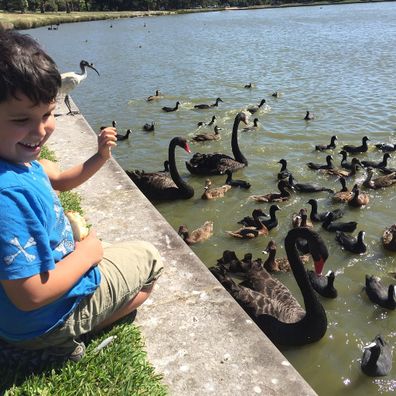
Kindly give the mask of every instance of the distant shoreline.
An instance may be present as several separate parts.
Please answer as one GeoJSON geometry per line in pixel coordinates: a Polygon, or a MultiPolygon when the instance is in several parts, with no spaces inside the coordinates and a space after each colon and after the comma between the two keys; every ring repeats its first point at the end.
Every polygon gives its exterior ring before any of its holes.
{"type": "Polygon", "coordinates": [[[97,11],[89,12],[73,12],[69,13],[63,12],[33,13],[12,13],[0,12],[0,30],[14,29],[21,30],[61,24],[67,23],[125,18],[130,18],[152,16],[173,15],[177,14],[226,11],[239,10],[248,10],[263,9],[282,8],[312,6],[319,6],[336,5],[360,3],[372,3],[392,1],[393,0],[342,0],[340,1],[333,1],[306,3],[290,3],[278,5],[261,5],[246,7],[217,7],[173,10],[155,11],[134,11],[112,12],[101,12],[97,11]]]}

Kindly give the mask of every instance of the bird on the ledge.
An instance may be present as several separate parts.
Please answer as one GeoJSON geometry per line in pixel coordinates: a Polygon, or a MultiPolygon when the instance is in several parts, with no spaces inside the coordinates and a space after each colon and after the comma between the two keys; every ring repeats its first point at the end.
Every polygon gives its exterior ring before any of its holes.
{"type": "Polygon", "coordinates": [[[67,114],[73,115],[78,113],[78,111],[72,111],[70,102],[69,97],[69,93],[75,88],[84,80],[87,78],[87,68],[91,68],[93,70],[99,75],[100,75],[92,63],[82,60],[80,64],[81,73],[71,72],[61,73],[61,86],[59,92],[59,94],[65,95],[64,101],[69,111],[67,114]]]}

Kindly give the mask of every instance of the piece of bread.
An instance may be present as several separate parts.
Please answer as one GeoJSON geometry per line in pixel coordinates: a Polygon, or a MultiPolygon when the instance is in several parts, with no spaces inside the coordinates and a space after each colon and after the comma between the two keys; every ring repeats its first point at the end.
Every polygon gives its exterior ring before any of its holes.
{"type": "Polygon", "coordinates": [[[75,241],[80,241],[84,239],[88,234],[89,233],[89,229],[83,216],[79,213],[75,211],[68,211],[64,213],[67,217],[71,225],[73,234],[75,241]]]}

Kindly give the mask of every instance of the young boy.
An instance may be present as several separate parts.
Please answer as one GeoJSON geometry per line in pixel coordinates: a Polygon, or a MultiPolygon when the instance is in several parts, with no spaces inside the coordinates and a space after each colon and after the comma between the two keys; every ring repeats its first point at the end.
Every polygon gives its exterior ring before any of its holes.
{"type": "Polygon", "coordinates": [[[0,255],[0,339],[24,349],[45,349],[49,353],[68,357],[73,360],[79,360],[84,352],[84,345],[80,340],[80,336],[101,329],[130,314],[148,298],[155,280],[162,270],[161,259],[156,249],[149,243],[140,241],[119,243],[104,249],[94,230],[81,242],[74,241],[70,224],[65,215],[54,190],[65,191],[80,185],[101,168],[111,156],[111,148],[116,145],[116,131],[113,127],[104,128],[98,138],[98,152],[82,164],[61,172],[48,161],[38,162],[41,149],[55,129],[54,113],[56,96],[61,83],[60,75],[54,62],[31,37],[12,31],[0,32],[0,255]]]}

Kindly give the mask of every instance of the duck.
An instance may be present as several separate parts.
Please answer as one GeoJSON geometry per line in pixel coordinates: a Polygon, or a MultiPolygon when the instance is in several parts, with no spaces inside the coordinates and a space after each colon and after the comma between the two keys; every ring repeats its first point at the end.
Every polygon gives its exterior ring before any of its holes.
{"type": "Polygon", "coordinates": [[[362,166],[362,165],[359,159],[355,157],[352,158],[351,162],[349,162],[347,161],[347,157],[348,153],[344,150],[342,150],[338,153],[342,155],[340,166],[345,169],[350,170],[354,167],[355,164],[362,166]]]}
{"type": "Polygon", "coordinates": [[[396,224],[394,224],[384,230],[381,240],[384,248],[391,251],[396,251],[396,224]]]}
{"type": "Polygon", "coordinates": [[[241,121],[247,124],[247,114],[244,112],[240,112],[235,116],[232,133],[231,145],[234,158],[231,157],[225,154],[217,153],[206,154],[196,153],[190,161],[186,162],[186,166],[189,172],[193,174],[210,175],[224,174],[227,169],[229,169],[233,172],[238,169],[248,166],[248,162],[241,152],[238,143],[238,127],[241,121]]]}
{"type": "Polygon", "coordinates": [[[306,208],[301,208],[299,212],[292,215],[292,224],[293,228],[301,227],[305,227],[312,228],[313,224],[308,220],[308,217],[306,208]]]}
{"type": "Polygon", "coordinates": [[[374,161],[361,161],[362,166],[366,167],[377,168],[386,168],[387,166],[388,159],[392,158],[391,157],[391,155],[387,152],[385,153],[384,153],[382,161],[378,162],[374,161]]]}
{"type": "Polygon", "coordinates": [[[217,119],[215,115],[213,115],[210,122],[206,123],[206,122],[201,121],[197,123],[198,128],[199,128],[203,126],[211,126],[215,123],[216,119],[217,119]]]}
{"type": "Polygon", "coordinates": [[[306,111],[306,116],[305,114],[304,120],[309,121],[309,120],[313,120],[315,118],[313,114],[309,111],[306,111]]]}
{"type": "Polygon", "coordinates": [[[177,111],[181,103],[178,100],[175,105],[175,107],[170,107],[166,106],[162,107],[162,110],[166,112],[172,112],[177,111]]]}
{"type": "Polygon", "coordinates": [[[258,127],[259,118],[258,120],[258,118],[254,118],[253,123],[253,125],[251,126],[246,127],[242,129],[243,132],[247,132],[256,131],[258,127]]]}
{"type": "MultiPolygon", "coordinates": [[[[266,103],[266,100],[264,99],[263,98],[257,106],[252,106],[247,108],[247,111],[252,114],[254,114],[260,110],[266,103]]],[[[265,108],[269,109],[269,106],[266,105],[265,108]]]]}
{"type": "Polygon", "coordinates": [[[206,200],[210,200],[219,198],[224,197],[225,193],[231,189],[232,187],[229,185],[225,185],[218,187],[214,188],[210,188],[210,187],[212,183],[210,179],[206,179],[205,183],[204,192],[201,197],[202,199],[206,200]]]}
{"type": "Polygon", "coordinates": [[[194,189],[182,179],[176,167],[175,154],[175,149],[178,145],[190,154],[191,151],[186,139],[182,137],[175,137],[170,141],[168,150],[169,174],[165,172],[146,173],[146,172],[137,170],[133,171],[126,170],[127,174],[136,185],[149,200],[157,201],[183,199],[188,199],[194,196],[194,189]]]}
{"type": "Polygon", "coordinates": [[[350,178],[356,176],[359,166],[356,162],[356,164],[353,164],[351,170],[349,171],[342,169],[333,168],[329,169],[320,169],[319,172],[329,175],[347,178],[350,178]]]}
{"type": "Polygon", "coordinates": [[[148,123],[144,124],[142,128],[145,131],[150,132],[155,130],[155,123],[153,122],[150,123],[152,124],[148,123]]]}
{"type": "Polygon", "coordinates": [[[375,144],[375,147],[383,152],[391,152],[396,151],[396,144],[388,143],[377,143],[379,144],[375,144]]]}
{"type": "Polygon", "coordinates": [[[340,177],[339,180],[342,186],[341,190],[335,193],[332,198],[333,202],[340,203],[346,203],[351,199],[353,195],[352,191],[349,190],[346,184],[346,180],[344,177],[340,177]]]}
{"type": "Polygon", "coordinates": [[[120,141],[127,140],[132,132],[132,130],[131,129],[127,129],[126,133],[125,135],[117,134],[116,135],[117,141],[120,141]]]}
{"type": "Polygon", "coordinates": [[[322,187],[318,185],[314,184],[300,183],[295,183],[295,179],[291,173],[289,176],[289,183],[292,188],[296,191],[302,193],[324,192],[334,193],[334,190],[331,189],[326,187],[322,187]]]}
{"type": "Polygon", "coordinates": [[[210,238],[213,234],[213,221],[205,221],[204,224],[190,233],[186,225],[181,225],[178,230],[178,233],[188,245],[193,245],[205,241],[210,238]]]}
{"type": "Polygon", "coordinates": [[[280,98],[282,95],[282,93],[278,91],[276,91],[272,93],[271,96],[275,98],[280,98]]]}
{"type": "MultiPolygon", "coordinates": [[[[264,269],[270,273],[281,272],[291,272],[291,267],[287,257],[276,258],[277,246],[274,240],[271,239],[268,243],[266,249],[261,252],[269,255],[267,259],[263,264],[264,269]]],[[[308,254],[299,256],[302,263],[305,264],[309,261],[310,256],[308,254]]]]}
{"type": "Polygon", "coordinates": [[[381,335],[377,335],[374,339],[369,345],[365,346],[361,361],[361,369],[364,374],[371,377],[384,376],[388,375],[391,371],[392,367],[392,350],[391,346],[387,343],[381,335]]]}
{"type": "Polygon", "coordinates": [[[341,148],[344,150],[349,153],[360,153],[367,152],[368,148],[368,146],[367,141],[371,140],[366,136],[365,135],[362,139],[362,145],[358,146],[350,145],[345,145],[341,148]]]}
{"type": "Polygon", "coordinates": [[[221,98],[218,97],[215,102],[216,103],[210,104],[200,104],[194,105],[194,108],[197,109],[208,109],[214,107],[218,107],[219,102],[223,102],[221,98]]]}
{"type": "Polygon", "coordinates": [[[374,189],[378,189],[391,186],[396,183],[396,172],[374,178],[375,179],[372,178],[374,173],[372,168],[370,167],[366,169],[367,174],[366,178],[362,183],[363,186],[367,188],[374,189]]]}
{"type": "Polygon", "coordinates": [[[331,137],[330,144],[326,145],[315,145],[315,150],[320,151],[325,151],[330,149],[334,149],[336,148],[336,144],[335,143],[337,139],[337,137],[338,136],[334,135],[331,137]]]}
{"type": "Polygon", "coordinates": [[[243,239],[250,239],[255,238],[261,236],[266,236],[269,232],[267,228],[260,220],[260,216],[266,215],[261,209],[255,209],[252,214],[255,221],[255,226],[245,227],[245,226],[235,231],[226,231],[228,235],[238,238],[243,239]]]}
{"type": "Polygon", "coordinates": [[[282,158],[277,162],[281,164],[281,168],[278,174],[277,175],[277,179],[279,180],[287,178],[291,175],[291,172],[288,170],[287,165],[287,160],[282,158]]]}
{"type": "Polygon", "coordinates": [[[253,263],[260,262],[262,259],[252,260],[252,253],[246,253],[242,260],[238,259],[234,251],[224,250],[221,258],[217,260],[217,266],[223,270],[231,273],[236,276],[241,276],[248,271],[252,267],[253,263]]]}
{"type": "Polygon", "coordinates": [[[152,101],[161,99],[164,97],[160,94],[160,90],[156,90],[155,95],[148,96],[146,100],[148,101],[152,101]]]}
{"type": "Polygon", "coordinates": [[[391,284],[387,287],[386,287],[378,276],[370,275],[366,274],[365,281],[365,290],[370,300],[375,304],[387,309],[393,310],[396,308],[395,289],[395,285],[391,284]]]}
{"type": "Polygon", "coordinates": [[[249,89],[253,87],[252,83],[247,83],[249,84],[245,84],[244,87],[245,88],[249,89]]]}
{"type": "Polygon", "coordinates": [[[229,169],[225,171],[225,173],[227,176],[225,183],[225,184],[229,185],[233,187],[239,187],[245,189],[249,189],[251,186],[251,184],[245,180],[235,179],[232,178],[232,173],[229,169]]]}
{"type": "MultiPolygon", "coordinates": [[[[270,219],[266,220],[261,217],[258,217],[262,224],[263,224],[267,227],[268,231],[278,226],[278,220],[276,216],[276,212],[281,209],[278,205],[274,204],[270,206],[269,215],[270,219]]],[[[253,226],[255,225],[255,221],[253,217],[249,216],[245,216],[242,220],[238,221],[238,224],[241,224],[245,226],[253,226]]],[[[264,217],[268,217],[268,215],[264,213],[262,216],[264,217]]]]}
{"type": "Polygon", "coordinates": [[[327,318],[326,313],[311,285],[306,272],[295,245],[297,239],[302,238],[308,241],[310,253],[313,258],[316,272],[321,273],[328,256],[327,248],[319,234],[312,230],[305,228],[297,228],[289,231],[285,239],[285,246],[287,257],[292,269],[293,275],[302,294],[305,308],[302,307],[286,286],[277,279],[273,277],[263,268],[255,265],[249,270],[246,276],[245,286],[242,284],[238,285],[228,276],[217,269],[212,271],[214,275],[225,288],[249,315],[258,326],[275,345],[294,346],[304,345],[318,341],[324,336],[327,330],[327,318]]]}
{"type": "Polygon", "coordinates": [[[334,271],[329,271],[326,275],[318,274],[315,271],[309,270],[307,272],[309,280],[313,288],[317,293],[323,297],[328,298],[336,298],[338,295],[337,289],[334,287],[335,275],[334,271]]]}
{"type": "Polygon", "coordinates": [[[308,162],[307,165],[310,169],[316,170],[325,169],[331,169],[334,167],[332,161],[333,161],[333,157],[331,155],[327,155],[326,158],[326,164],[319,164],[311,162],[308,162]]]}
{"type": "Polygon", "coordinates": [[[211,141],[216,141],[221,139],[220,130],[221,130],[216,124],[214,127],[214,133],[199,134],[192,137],[192,140],[196,142],[211,141]]]}
{"type": "Polygon", "coordinates": [[[341,231],[336,231],[335,240],[347,251],[357,254],[361,254],[367,252],[367,247],[364,241],[365,235],[365,231],[359,231],[357,237],[350,236],[341,231]]]}
{"type": "Polygon", "coordinates": [[[390,167],[381,167],[383,168],[378,168],[378,170],[382,173],[386,175],[396,172],[396,168],[390,167]]]}
{"type": "Polygon", "coordinates": [[[368,204],[370,200],[368,194],[364,193],[361,192],[357,184],[355,184],[352,190],[352,198],[348,201],[348,205],[354,207],[360,207],[364,206],[368,204]]]}
{"type": "Polygon", "coordinates": [[[306,203],[311,205],[310,220],[313,222],[324,222],[329,212],[333,213],[333,220],[341,218],[344,214],[344,211],[341,209],[336,209],[332,211],[328,211],[320,213],[318,213],[318,204],[317,200],[312,198],[306,203]]]}
{"type": "Polygon", "coordinates": [[[356,229],[357,225],[357,222],[353,221],[347,222],[333,222],[334,218],[333,212],[329,212],[326,217],[325,221],[322,223],[322,227],[327,231],[332,232],[340,231],[347,232],[352,232],[356,229]]]}
{"type": "Polygon", "coordinates": [[[260,195],[252,195],[248,198],[255,200],[257,202],[280,202],[285,201],[289,199],[291,195],[289,191],[287,190],[291,188],[287,180],[283,179],[278,182],[278,188],[280,192],[281,193],[274,193],[276,192],[260,195]]]}

